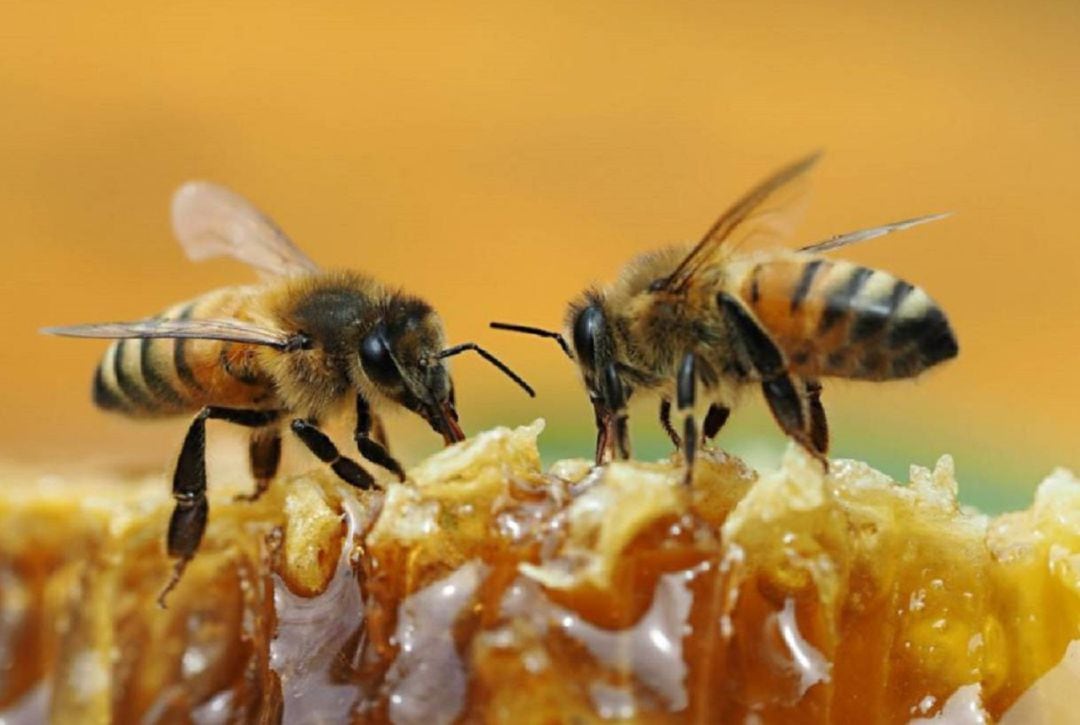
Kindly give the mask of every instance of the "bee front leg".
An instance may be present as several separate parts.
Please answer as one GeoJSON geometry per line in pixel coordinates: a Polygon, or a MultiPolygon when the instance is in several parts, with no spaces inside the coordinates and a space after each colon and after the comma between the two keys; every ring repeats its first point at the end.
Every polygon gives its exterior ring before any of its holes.
{"type": "Polygon", "coordinates": [[[688,352],[684,356],[678,372],[677,383],[677,403],[679,412],[684,415],[682,441],[686,471],[684,480],[687,485],[691,482],[698,438],[697,423],[693,413],[693,408],[696,397],[696,358],[693,352],[688,352]]]}
{"type": "MultiPolygon", "coordinates": [[[[399,462],[391,456],[386,447],[373,436],[373,417],[369,402],[359,393],[356,398],[357,419],[354,437],[360,454],[367,460],[389,470],[396,475],[401,482],[405,482],[406,476],[399,462]]],[[[381,432],[381,424],[378,431],[381,432]]]]}
{"type": "Polygon", "coordinates": [[[341,455],[333,441],[311,421],[300,419],[294,419],[291,424],[291,429],[309,449],[312,453],[322,461],[329,464],[338,476],[347,483],[360,489],[367,490],[375,485],[374,478],[355,461],[350,458],[341,455]]]}

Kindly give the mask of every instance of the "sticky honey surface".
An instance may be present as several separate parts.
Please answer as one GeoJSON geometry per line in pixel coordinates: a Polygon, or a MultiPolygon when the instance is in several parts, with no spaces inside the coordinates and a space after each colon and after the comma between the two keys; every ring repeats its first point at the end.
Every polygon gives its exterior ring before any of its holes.
{"type": "Polygon", "coordinates": [[[280,481],[256,504],[233,502],[230,488],[214,489],[207,539],[163,611],[154,601],[170,570],[161,543],[171,503],[165,481],[45,480],[26,470],[6,469],[0,510],[0,715],[11,719],[69,721],[502,722],[905,722],[936,718],[962,722],[1023,722],[1067,712],[1068,691],[1080,681],[1080,482],[1061,470],[1041,484],[1031,509],[992,518],[958,506],[952,462],[946,457],[900,484],[858,462],[834,461],[828,476],[793,447],[777,471],[755,472],[722,453],[705,453],[688,488],[679,461],[615,463],[600,469],[574,459],[542,469],[536,443],[542,424],[515,429],[495,429],[430,457],[383,493],[355,492],[320,469],[280,481]]]}

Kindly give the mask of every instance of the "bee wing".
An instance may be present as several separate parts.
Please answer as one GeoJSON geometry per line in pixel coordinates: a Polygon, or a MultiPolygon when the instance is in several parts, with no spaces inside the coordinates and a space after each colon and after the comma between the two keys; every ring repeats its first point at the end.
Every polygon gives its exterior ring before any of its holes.
{"type": "Polygon", "coordinates": [[[216,340],[268,346],[283,350],[293,350],[303,346],[303,336],[229,319],[148,319],[132,322],[105,323],[43,328],[41,333],[71,337],[116,339],[127,338],[179,338],[216,340]]]}
{"type": "Polygon", "coordinates": [[[672,291],[684,291],[699,271],[711,265],[749,239],[755,237],[781,238],[790,234],[802,208],[808,184],[807,173],[820,157],[820,152],[816,152],[781,169],[753,188],[719,217],[702,239],[664,282],[663,288],[672,291]]]}
{"type": "Polygon", "coordinates": [[[174,233],[189,258],[198,261],[218,256],[228,256],[250,265],[265,275],[276,277],[298,275],[317,271],[317,266],[265,215],[246,199],[226,188],[209,182],[195,181],[183,184],[173,196],[171,210],[174,233]]]}
{"type": "Polygon", "coordinates": [[[815,253],[821,253],[852,244],[872,239],[926,223],[939,220],[951,216],[951,212],[927,215],[895,222],[871,228],[840,234],[801,248],[797,251],[815,253]]]}

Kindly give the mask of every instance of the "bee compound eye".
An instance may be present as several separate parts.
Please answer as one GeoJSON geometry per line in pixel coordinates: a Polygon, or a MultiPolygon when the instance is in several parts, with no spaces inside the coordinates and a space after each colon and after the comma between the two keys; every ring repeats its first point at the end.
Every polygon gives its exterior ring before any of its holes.
{"type": "Polygon", "coordinates": [[[597,305],[591,305],[581,310],[574,322],[573,331],[574,344],[579,360],[591,366],[595,363],[596,340],[602,334],[605,322],[602,310],[597,305]]]}
{"type": "Polygon", "coordinates": [[[392,383],[400,379],[398,368],[391,355],[386,341],[383,335],[379,333],[374,333],[364,338],[361,344],[360,355],[362,365],[365,372],[368,376],[377,382],[386,383],[392,383]]]}

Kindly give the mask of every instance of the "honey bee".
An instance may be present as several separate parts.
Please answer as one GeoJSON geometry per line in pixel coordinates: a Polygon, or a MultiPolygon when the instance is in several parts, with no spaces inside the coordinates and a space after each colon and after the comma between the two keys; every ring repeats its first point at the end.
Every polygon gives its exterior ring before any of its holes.
{"type": "Polygon", "coordinates": [[[821,256],[824,252],[945,217],[940,213],[844,234],[794,250],[752,251],[739,249],[749,239],[771,239],[787,233],[806,185],[807,173],[819,157],[815,153],[780,170],[752,189],[720,216],[696,246],[648,253],[632,261],[610,287],[589,290],[570,305],[566,321],[572,348],[560,332],[506,323],[490,323],[495,328],[553,338],[577,365],[593,406],[597,428],[596,463],[630,456],[627,402],[636,390],[660,392],[660,424],[685,458],[689,483],[700,436],[695,408],[701,387],[706,404],[700,439],[703,444],[720,433],[740,390],[756,384],[782,430],[827,467],[829,436],[819,380],[828,376],[876,381],[909,378],[958,354],[957,340],[941,308],[921,289],[888,273],[821,256]],[[670,421],[673,399],[682,420],[681,436],[670,421]]]}
{"type": "Polygon", "coordinates": [[[403,468],[389,452],[376,407],[399,405],[421,416],[447,445],[463,440],[446,358],[474,350],[533,396],[533,388],[492,355],[472,342],[446,347],[441,319],[427,302],[354,271],[321,271],[276,225],[249,202],[226,188],[205,182],[189,182],[176,191],[172,203],[172,226],[187,256],[194,261],[226,255],[250,265],[264,277],[263,284],[223,288],[171,307],[157,317],[131,322],[46,328],[42,332],[65,336],[114,339],[97,368],[91,391],[97,407],[140,419],[196,413],[182,445],[173,478],[174,507],[167,534],[167,553],[176,560],[175,570],[159,601],[173,588],[200,544],[208,518],[205,463],[205,421],[218,418],[251,429],[249,455],[255,490],[247,499],[259,498],[276,474],[281,454],[281,427],[287,419],[293,433],[346,483],[365,490],[377,484],[372,474],[341,452],[318,425],[353,402],[356,411],[355,442],[361,457],[405,480],[403,468]]]}

